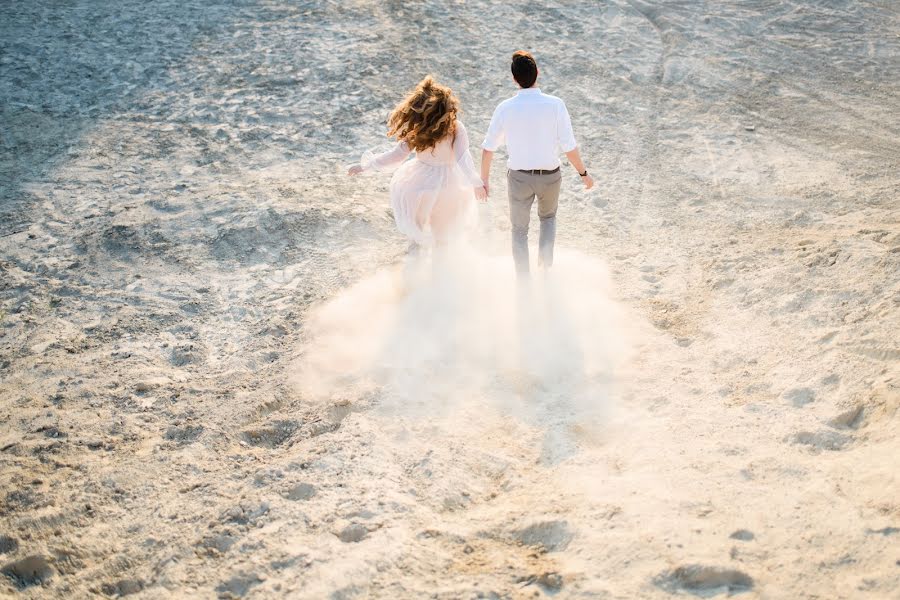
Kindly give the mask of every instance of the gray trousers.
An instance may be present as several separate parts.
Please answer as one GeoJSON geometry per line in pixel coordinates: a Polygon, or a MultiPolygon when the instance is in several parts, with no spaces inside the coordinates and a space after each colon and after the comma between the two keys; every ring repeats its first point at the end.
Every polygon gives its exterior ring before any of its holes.
{"type": "Polygon", "coordinates": [[[556,215],[562,176],[561,171],[547,174],[533,174],[512,170],[507,171],[510,217],[512,228],[512,252],[518,274],[528,274],[530,270],[530,263],[528,245],[528,232],[532,205],[537,197],[540,224],[539,249],[539,265],[547,269],[552,265],[556,228],[556,215]]]}

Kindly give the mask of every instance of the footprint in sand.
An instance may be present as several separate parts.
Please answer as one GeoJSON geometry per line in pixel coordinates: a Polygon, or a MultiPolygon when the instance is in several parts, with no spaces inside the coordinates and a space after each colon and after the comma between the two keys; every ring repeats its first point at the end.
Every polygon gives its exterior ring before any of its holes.
{"type": "Polygon", "coordinates": [[[4,575],[10,578],[15,583],[18,588],[23,589],[35,585],[39,585],[44,583],[53,577],[54,572],[48,561],[44,556],[36,555],[32,555],[7,564],[0,571],[4,575]]]}
{"type": "Polygon", "coordinates": [[[167,440],[182,444],[188,444],[196,441],[205,428],[201,425],[186,425],[182,426],[175,426],[168,428],[163,437],[167,440]]]}
{"type": "Polygon", "coordinates": [[[313,497],[316,493],[316,489],[313,485],[306,483],[301,483],[291,487],[291,488],[285,491],[283,495],[286,499],[297,501],[307,500],[313,497]]]}
{"type": "Polygon", "coordinates": [[[740,541],[751,541],[755,539],[755,535],[751,531],[744,529],[738,529],[732,533],[729,537],[740,541]]]}
{"type": "Polygon", "coordinates": [[[122,579],[112,583],[104,583],[101,587],[102,591],[109,596],[118,597],[126,596],[137,593],[143,590],[144,586],[143,580],[135,579],[122,579]]]}
{"type": "Polygon", "coordinates": [[[339,529],[335,534],[343,543],[357,543],[363,540],[369,534],[368,530],[364,525],[356,523],[351,523],[339,529]]]}
{"type": "Polygon", "coordinates": [[[856,429],[863,423],[864,408],[862,404],[857,404],[833,418],[827,423],[832,427],[839,429],[856,429]]]}
{"type": "Polygon", "coordinates": [[[521,577],[517,579],[517,583],[524,585],[522,586],[536,585],[549,595],[554,595],[562,589],[564,582],[564,578],[559,573],[553,572],[545,572],[539,575],[530,575],[521,577]]]}
{"type": "Polygon", "coordinates": [[[546,552],[560,551],[565,549],[574,536],[566,521],[562,520],[554,521],[540,521],[513,532],[513,539],[525,545],[537,547],[546,552]]]}
{"type": "Polygon", "coordinates": [[[16,539],[9,536],[4,535],[0,535],[0,554],[6,554],[14,552],[18,549],[18,543],[16,539]]]}
{"type": "Polygon", "coordinates": [[[790,402],[795,408],[800,408],[814,401],[815,399],[815,393],[810,387],[797,387],[784,392],[783,397],[786,401],[790,402]]]}
{"type": "Polygon", "coordinates": [[[198,551],[202,554],[210,556],[217,556],[226,553],[234,545],[238,538],[230,533],[221,533],[209,536],[204,538],[197,543],[198,551]]]}
{"type": "Polygon", "coordinates": [[[821,452],[822,450],[835,451],[841,450],[854,439],[850,436],[828,430],[821,430],[817,432],[801,431],[789,437],[785,440],[795,444],[806,446],[815,453],[821,452]]]}
{"type": "Polygon", "coordinates": [[[738,570],[724,567],[694,564],[680,566],[657,577],[654,582],[658,587],[673,593],[684,591],[696,594],[707,594],[719,591],[723,591],[728,593],[746,591],[752,589],[754,582],[750,576],[738,570]]]}
{"type": "Polygon", "coordinates": [[[280,420],[271,422],[266,426],[245,430],[241,432],[241,437],[244,442],[252,446],[274,449],[289,440],[294,433],[299,427],[299,422],[292,420],[280,420]]]}
{"type": "Polygon", "coordinates": [[[227,598],[240,598],[245,596],[251,589],[264,581],[257,574],[250,574],[240,573],[221,583],[216,589],[220,596],[227,598]]]}

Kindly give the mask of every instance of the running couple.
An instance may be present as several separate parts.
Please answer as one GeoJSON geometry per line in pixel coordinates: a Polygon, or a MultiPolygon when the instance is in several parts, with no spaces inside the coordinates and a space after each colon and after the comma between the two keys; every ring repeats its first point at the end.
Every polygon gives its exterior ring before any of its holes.
{"type": "Polygon", "coordinates": [[[459,102],[450,89],[437,83],[429,76],[422,80],[390,114],[388,136],[397,140],[396,146],[383,154],[364,155],[359,164],[349,168],[349,175],[356,175],[366,170],[395,171],[390,184],[391,203],[397,228],[417,245],[444,245],[464,230],[474,214],[475,201],[486,202],[490,191],[490,168],[494,153],[505,143],[508,152],[507,175],[510,220],[512,227],[512,251],[517,271],[522,276],[530,272],[528,233],[532,206],[537,198],[540,231],[538,260],[541,268],[552,266],[561,178],[559,152],[564,153],[588,190],[594,183],[581,159],[566,106],[560,98],[542,93],[536,85],[539,72],[534,58],[529,52],[519,51],[512,55],[511,68],[512,76],[519,89],[516,95],[500,103],[494,112],[483,143],[480,175],[476,170],[469,148],[467,129],[458,118],[459,102]],[[416,154],[414,160],[407,160],[412,152],[416,154]]]}

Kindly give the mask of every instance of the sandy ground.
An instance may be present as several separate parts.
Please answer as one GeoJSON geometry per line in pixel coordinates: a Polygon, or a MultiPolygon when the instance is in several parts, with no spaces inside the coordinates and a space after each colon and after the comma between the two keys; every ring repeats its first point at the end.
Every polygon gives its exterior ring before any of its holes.
{"type": "Polygon", "coordinates": [[[504,598],[537,597],[651,599],[681,595],[803,599],[900,598],[900,10],[892,0],[607,1],[594,3],[171,1],[4,2],[0,14],[0,595],[13,597],[504,598]],[[496,164],[492,202],[482,209],[478,241],[437,272],[402,265],[405,243],[393,232],[384,176],[348,180],[340,172],[361,150],[383,144],[383,120],[400,93],[429,71],[458,91],[473,140],[480,141],[495,103],[514,92],[505,70],[512,49],[533,48],[542,68],[542,88],[565,99],[598,190],[584,193],[571,169],[564,178],[555,277],[517,291],[508,258],[502,159],[496,164]]]}

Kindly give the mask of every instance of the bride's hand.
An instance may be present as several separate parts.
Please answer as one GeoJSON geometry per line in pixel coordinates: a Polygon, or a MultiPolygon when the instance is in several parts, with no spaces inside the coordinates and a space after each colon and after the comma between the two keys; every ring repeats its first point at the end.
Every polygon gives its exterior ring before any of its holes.
{"type": "Polygon", "coordinates": [[[354,176],[360,174],[363,170],[363,168],[359,165],[352,165],[348,170],[348,175],[350,176],[354,176]]]}
{"type": "Polygon", "coordinates": [[[483,203],[487,201],[488,194],[486,188],[483,186],[474,188],[475,196],[478,201],[483,203]]]}

